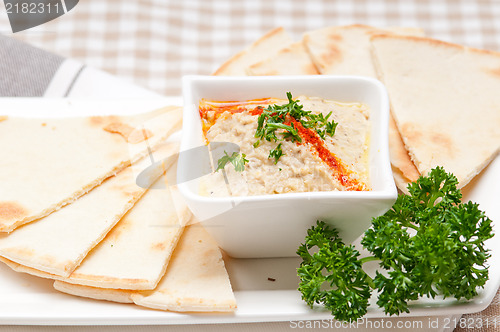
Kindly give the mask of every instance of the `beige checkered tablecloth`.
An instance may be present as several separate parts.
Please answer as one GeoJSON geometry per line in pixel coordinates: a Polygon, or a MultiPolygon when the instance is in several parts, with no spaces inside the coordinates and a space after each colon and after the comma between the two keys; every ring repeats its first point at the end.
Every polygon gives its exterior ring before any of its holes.
{"type": "MultiPolygon", "coordinates": [[[[423,28],[430,37],[474,47],[500,51],[500,1],[477,1],[387,0],[334,1],[304,0],[221,0],[217,1],[205,0],[81,0],[77,7],[62,17],[43,25],[20,33],[12,34],[4,8],[0,4],[0,34],[12,37],[65,57],[75,59],[91,67],[101,69],[132,83],[167,96],[181,95],[181,76],[188,74],[210,74],[225,60],[274,27],[282,26],[297,39],[306,31],[328,26],[359,23],[377,26],[414,26],[423,28]]],[[[462,327],[475,326],[474,321],[488,319],[497,321],[499,327],[477,328],[473,331],[491,331],[500,330],[500,297],[498,293],[491,305],[483,312],[464,316],[462,327]]],[[[458,326],[456,331],[472,330],[458,326]]]]}
{"type": "MultiPolygon", "coordinates": [[[[282,26],[298,39],[304,31],[328,26],[360,23],[378,26],[400,25],[423,27],[429,36],[470,46],[500,51],[500,2],[479,0],[444,1],[434,0],[391,1],[373,0],[356,1],[308,0],[220,0],[216,1],[206,0],[81,0],[77,7],[64,16],[39,27],[15,34],[15,37],[55,53],[81,61],[92,67],[99,68],[164,95],[180,95],[180,76],[188,74],[210,74],[226,59],[274,27],[282,26]]],[[[0,31],[9,34],[10,29],[5,12],[0,4],[0,31]]]]}

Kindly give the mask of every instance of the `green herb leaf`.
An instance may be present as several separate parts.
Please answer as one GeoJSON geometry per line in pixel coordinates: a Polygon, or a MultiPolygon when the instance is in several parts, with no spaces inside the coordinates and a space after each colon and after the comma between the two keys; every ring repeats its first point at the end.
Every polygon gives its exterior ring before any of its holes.
{"type": "Polygon", "coordinates": [[[268,158],[274,158],[275,160],[274,162],[276,165],[279,159],[283,154],[282,147],[282,143],[279,143],[277,147],[274,149],[270,151],[268,158]]]}
{"type": "Polygon", "coordinates": [[[331,121],[326,123],[326,133],[331,137],[333,137],[335,133],[338,123],[331,121]]]}
{"type": "Polygon", "coordinates": [[[254,147],[260,146],[260,140],[265,140],[271,142],[275,142],[285,140],[302,143],[302,139],[299,134],[293,122],[292,123],[290,117],[299,122],[306,128],[314,129],[322,139],[325,139],[325,135],[333,136],[337,125],[334,121],[328,122],[329,117],[331,116],[332,112],[325,116],[321,113],[317,114],[312,114],[312,112],[304,110],[302,105],[299,104],[300,100],[293,100],[292,93],[286,92],[288,103],[283,105],[269,105],[259,116],[257,122],[257,127],[254,137],[260,139],[254,143],[254,147]],[[291,124],[284,124],[286,122],[291,124]]]}
{"type": "Polygon", "coordinates": [[[302,299],[311,307],[315,304],[322,304],[331,311],[336,319],[341,320],[351,321],[363,316],[367,311],[368,303],[371,293],[369,278],[363,270],[358,258],[360,254],[352,245],[347,246],[340,239],[336,230],[327,226],[323,221],[318,221],[316,226],[308,230],[305,243],[300,246],[297,253],[303,260],[297,271],[301,281],[298,288],[302,295],[302,299]],[[315,253],[311,254],[310,249],[316,249],[315,253]]]}
{"type": "Polygon", "coordinates": [[[244,169],[244,164],[249,160],[245,159],[246,155],[241,153],[233,152],[231,156],[230,157],[226,151],[224,151],[225,155],[218,160],[218,163],[216,171],[223,170],[227,163],[231,163],[234,167],[236,172],[242,172],[244,169]]]}

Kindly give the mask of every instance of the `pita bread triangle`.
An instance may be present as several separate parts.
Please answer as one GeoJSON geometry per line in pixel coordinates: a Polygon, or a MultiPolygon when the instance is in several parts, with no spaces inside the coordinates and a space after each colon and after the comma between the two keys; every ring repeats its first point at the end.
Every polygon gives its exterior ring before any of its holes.
{"type": "Polygon", "coordinates": [[[166,274],[161,280],[155,290],[132,293],[131,298],[135,304],[149,308],[174,311],[233,311],[236,307],[236,303],[229,279],[220,250],[214,240],[200,224],[194,224],[186,228],[169,263],[166,274]]]}
{"type": "Polygon", "coordinates": [[[203,227],[197,224],[186,227],[170,260],[165,274],[155,289],[148,291],[131,291],[116,289],[106,289],[72,284],[56,280],[54,284],[55,289],[69,294],[103,300],[128,303],[133,302],[137,305],[155,309],[188,312],[214,312],[235,311],[236,303],[227,272],[224,266],[221,253],[217,245],[203,227]]]}
{"type": "Polygon", "coordinates": [[[135,291],[120,289],[98,288],[96,287],[73,284],[58,280],[54,280],[53,287],[60,292],[76,296],[97,300],[101,300],[120,303],[134,303],[131,298],[131,294],[135,291]]]}
{"type": "Polygon", "coordinates": [[[270,31],[244,50],[238,53],[225,62],[220,68],[215,71],[213,75],[220,76],[247,76],[246,70],[249,66],[260,61],[264,60],[290,44],[292,40],[283,28],[279,27],[270,31]]]}
{"type": "MultiPolygon", "coordinates": [[[[149,155],[138,162],[106,180],[100,185],[71,204],[37,221],[20,227],[10,234],[0,235],[0,256],[22,265],[33,268],[40,274],[45,273],[64,277],[68,277],[82,261],[90,250],[95,247],[120,220],[125,213],[137,202],[146,191],[148,186],[164,171],[160,169],[150,176],[150,182],[141,186],[136,185],[135,171],[146,168],[150,163],[149,155]]],[[[162,160],[177,152],[178,144],[171,143],[162,145],[153,154],[155,159],[162,160]]],[[[149,207],[154,211],[155,207],[149,207]]]]}
{"type": "Polygon", "coordinates": [[[321,74],[354,75],[377,77],[374,69],[370,55],[370,37],[375,34],[380,34],[385,33],[389,34],[418,35],[423,35],[423,29],[400,27],[378,28],[357,24],[346,26],[337,26],[329,27],[305,33],[303,37],[303,42],[312,59],[318,70],[321,74]]]}
{"type": "Polygon", "coordinates": [[[247,73],[254,76],[261,75],[261,76],[268,75],[315,75],[320,74],[312,62],[302,42],[295,42],[280,50],[276,55],[267,58],[267,59],[249,66],[247,73]]]}
{"type": "Polygon", "coordinates": [[[500,146],[500,84],[500,53],[469,48],[428,38],[390,35],[373,36],[373,54],[381,79],[385,83],[389,93],[393,116],[405,145],[416,167],[421,174],[427,174],[433,167],[442,166],[458,178],[460,187],[464,186],[488,164],[498,153],[500,146]]]}
{"type": "Polygon", "coordinates": [[[109,116],[74,118],[52,118],[42,119],[9,117],[0,122],[0,150],[3,154],[0,163],[0,232],[9,232],[21,225],[43,217],[71,202],[101,183],[105,179],[118,172],[147,154],[149,149],[153,149],[166,137],[180,126],[182,112],[176,107],[132,116],[109,116]]]}
{"type": "MultiPolygon", "coordinates": [[[[347,26],[329,27],[305,33],[302,41],[312,60],[321,74],[350,75],[357,75],[377,78],[377,73],[371,55],[371,36],[378,34],[394,34],[424,36],[423,30],[418,28],[401,27],[377,28],[360,24],[347,26]]],[[[390,155],[395,181],[399,189],[406,193],[406,185],[418,178],[419,174],[408,154],[401,139],[400,135],[390,115],[389,138],[389,145],[390,155]]]]}
{"type": "MultiPolygon", "coordinates": [[[[154,289],[160,279],[164,275],[167,264],[185,225],[191,217],[191,213],[174,184],[165,186],[166,177],[162,176],[93,250],[89,254],[82,263],[65,281],[72,283],[103,288],[130,289],[154,289]]],[[[175,176],[176,170],[175,164],[168,171],[167,177],[175,176]]]]}

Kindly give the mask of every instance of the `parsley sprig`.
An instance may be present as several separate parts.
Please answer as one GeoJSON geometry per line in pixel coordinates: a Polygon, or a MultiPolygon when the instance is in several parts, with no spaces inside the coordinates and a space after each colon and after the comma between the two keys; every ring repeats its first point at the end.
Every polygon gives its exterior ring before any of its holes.
{"type": "MultiPolygon", "coordinates": [[[[253,144],[256,149],[260,144],[261,140],[265,140],[271,142],[275,142],[287,140],[294,142],[303,142],[291,118],[301,123],[305,128],[314,129],[324,141],[326,135],[333,136],[338,123],[328,120],[332,112],[325,116],[322,113],[314,114],[310,111],[304,110],[302,105],[299,104],[299,100],[293,100],[291,92],[287,92],[288,103],[281,105],[270,105],[259,114],[255,136],[258,140],[253,144]]],[[[275,165],[283,154],[281,150],[281,142],[278,147],[270,151],[269,158],[275,158],[275,165]]]]}
{"type": "Polygon", "coordinates": [[[244,164],[249,161],[245,158],[247,156],[243,153],[233,152],[230,157],[226,151],[223,151],[225,155],[218,160],[218,163],[216,171],[223,170],[227,163],[231,163],[234,167],[237,172],[242,172],[244,169],[244,164]]]}
{"type": "Polygon", "coordinates": [[[360,254],[352,245],[346,246],[340,238],[337,230],[331,228],[322,221],[318,221],[316,226],[308,230],[305,243],[300,246],[297,252],[303,261],[297,271],[301,281],[298,289],[302,294],[303,299],[311,308],[315,303],[322,304],[333,314],[336,319],[347,321],[363,316],[367,311],[368,303],[371,293],[369,278],[362,268],[362,264],[359,258],[360,254]],[[317,252],[312,255],[308,251],[316,247],[317,252]],[[324,284],[329,285],[324,288],[324,284]],[[329,274],[324,275],[325,271],[329,274]]]}
{"type": "Polygon", "coordinates": [[[283,154],[282,147],[282,143],[279,143],[277,147],[274,149],[270,150],[269,157],[270,158],[275,158],[275,163],[276,165],[279,159],[283,154]]]}
{"type": "Polygon", "coordinates": [[[410,196],[400,195],[390,210],[383,215],[372,220],[372,227],[364,233],[361,243],[373,256],[359,258],[360,254],[352,245],[345,245],[339,237],[338,232],[320,221],[307,232],[305,243],[300,246],[297,252],[303,260],[297,271],[301,281],[298,289],[307,305],[322,304],[331,311],[336,319],[350,321],[360,318],[366,313],[372,290],[378,291],[377,305],[383,308],[386,314],[397,315],[403,312],[409,312],[408,301],[415,300],[422,296],[434,297],[439,294],[445,297],[470,299],[478,294],[478,289],[483,287],[488,279],[487,259],[491,257],[483,242],[493,237],[491,221],[474,202],[461,203],[462,194],[457,187],[458,181],[454,175],[446,172],[442,167],[436,167],[426,177],[422,176],[408,187],[410,196]],[[363,270],[363,263],[378,259],[380,268],[373,279],[363,270]],[[316,252],[311,254],[313,248],[316,252]]]}

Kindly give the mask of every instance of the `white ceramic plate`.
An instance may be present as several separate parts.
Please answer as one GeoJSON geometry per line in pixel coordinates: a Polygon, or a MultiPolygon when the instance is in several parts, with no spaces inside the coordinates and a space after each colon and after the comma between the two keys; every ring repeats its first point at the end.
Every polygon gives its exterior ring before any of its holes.
{"type": "MultiPolygon", "coordinates": [[[[331,318],[330,314],[319,309],[311,310],[302,301],[296,288],[297,280],[295,270],[299,263],[298,259],[293,258],[275,259],[226,259],[227,266],[238,304],[238,310],[233,314],[182,314],[145,309],[131,304],[119,304],[80,298],[60,293],[52,289],[52,281],[14,272],[0,263],[0,324],[68,325],[175,324],[228,323],[327,319],[331,318]]],[[[149,110],[166,105],[181,103],[179,98],[136,100],[77,100],[8,98],[0,100],[0,112],[4,114],[30,116],[67,116],[110,113],[121,114],[129,114],[149,110]]],[[[478,297],[468,302],[460,303],[451,299],[423,299],[412,304],[410,314],[405,314],[401,317],[431,316],[469,313],[479,311],[487,307],[493,298],[500,284],[500,264],[492,263],[500,260],[500,241],[494,237],[488,244],[492,254],[490,261],[490,279],[478,297]]],[[[500,219],[500,187],[495,184],[500,183],[500,157],[498,157],[464,190],[465,198],[481,203],[481,207],[494,222],[495,233],[500,233],[499,223],[500,219]]],[[[366,317],[370,318],[387,317],[379,309],[372,307],[366,317]]]]}

